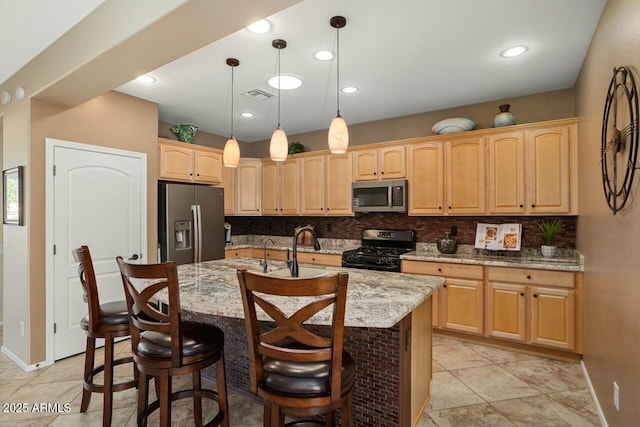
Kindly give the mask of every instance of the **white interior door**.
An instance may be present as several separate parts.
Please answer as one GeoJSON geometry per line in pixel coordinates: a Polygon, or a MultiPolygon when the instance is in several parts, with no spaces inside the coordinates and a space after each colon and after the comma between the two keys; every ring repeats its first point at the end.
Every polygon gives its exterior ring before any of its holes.
{"type": "Polygon", "coordinates": [[[54,173],[50,187],[52,204],[52,237],[55,250],[52,258],[54,333],[53,343],[54,360],[83,352],[85,348],[86,336],[80,325],[80,320],[88,313],[78,275],[77,264],[72,257],[72,250],[84,244],[90,249],[96,273],[101,303],[124,299],[123,287],[115,259],[118,255],[128,258],[137,255],[141,261],[146,258],[146,155],[82,144],[70,144],[63,141],[47,140],[52,158],[54,173]]]}

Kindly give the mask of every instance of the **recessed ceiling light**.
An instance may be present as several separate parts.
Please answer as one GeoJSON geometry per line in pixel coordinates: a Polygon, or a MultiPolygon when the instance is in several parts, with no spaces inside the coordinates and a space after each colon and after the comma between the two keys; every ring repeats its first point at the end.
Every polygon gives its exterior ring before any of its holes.
{"type": "Polygon", "coordinates": [[[280,90],[291,90],[299,88],[303,83],[301,78],[293,75],[281,74],[280,76],[276,75],[268,79],[267,83],[273,88],[278,89],[278,84],[280,80],[280,90]]]}
{"type": "Polygon", "coordinates": [[[254,117],[254,113],[250,112],[241,112],[240,115],[241,116],[245,118],[250,118],[254,117]]]}
{"type": "Polygon", "coordinates": [[[268,20],[264,19],[259,21],[258,21],[246,27],[248,31],[249,31],[256,34],[264,34],[268,32],[271,28],[271,24],[268,20]]]}
{"type": "Polygon", "coordinates": [[[343,88],[342,87],[341,91],[346,94],[351,94],[357,92],[359,89],[356,87],[352,86],[348,86],[343,88]]]}
{"type": "Polygon", "coordinates": [[[137,81],[142,83],[146,83],[147,84],[155,82],[155,78],[150,75],[141,75],[136,78],[137,81]]]}
{"type": "Polygon", "coordinates": [[[501,56],[508,58],[519,56],[523,54],[528,50],[528,46],[516,46],[514,47],[508,48],[501,52],[501,56]]]}
{"type": "Polygon", "coordinates": [[[333,52],[324,50],[320,50],[322,51],[319,51],[314,54],[314,58],[321,61],[327,61],[331,60],[335,57],[334,56],[333,52]]]}

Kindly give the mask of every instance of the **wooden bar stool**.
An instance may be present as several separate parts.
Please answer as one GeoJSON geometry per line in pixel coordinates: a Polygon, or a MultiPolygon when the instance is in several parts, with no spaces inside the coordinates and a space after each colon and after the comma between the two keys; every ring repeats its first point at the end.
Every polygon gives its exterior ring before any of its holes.
{"type": "Polygon", "coordinates": [[[139,426],[145,425],[150,414],[159,409],[160,426],[169,427],[171,423],[171,402],[188,397],[193,397],[195,426],[202,426],[202,398],[215,400],[218,404],[218,412],[205,426],[229,426],[229,418],[224,358],[224,335],[222,330],[214,326],[196,322],[181,320],[177,270],[175,262],[167,262],[159,264],[131,264],[118,257],[117,261],[122,277],[131,325],[133,358],[137,365],[140,377],[139,385],[137,421],[139,426]],[[201,370],[216,363],[217,385],[218,392],[201,388],[201,370]],[[171,386],[172,376],[192,374],[193,388],[172,393],[171,386]],[[158,399],[150,404],[148,402],[148,385],[150,377],[154,377],[158,399]],[[157,293],[163,293],[162,298],[168,302],[168,314],[159,310],[156,303],[157,293]]]}
{"type": "MultiPolygon", "coordinates": [[[[297,417],[307,417],[324,414],[326,427],[334,425],[334,412],[340,408],[341,426],[353,426],[352,393],[355,371],[353,358],[343,350],[344,323],[348,275],[344,273],[307,278],[285,278],[252,273],[240,268],[237,273],[240,285],[245,315],[250,362],[250,374],[251,390],[262,399],[264,406],[264,427],[283,427],[285,414],[297,417]],[[326,334],[321,334],[303,324],[319,313],[328,313],[330,325],[326,334]],[[257,305],[270,319],[265,322],[259,322],[256,310],[257,305]]],[[[304,420],[286,424],[308,425],[311,421],[304,420]]]]}
{"type": "Polygon", "coordinates": [[[133,362],[133,357],[114,359],[114,338],[130,336],[130,331],[126,301],[119,301],[100,304],[98,288],[95,273],[89,248],[84,245],[72,251],[75,261],[79,262],[78,272],[84,292],[84,299],[88,306],[88,315],[81,320],[81,327],[87,334],[83,383],[83,391],[80,412],[87,412],[92,393],[103,393],[103,426],[111,426],[113,399],[113,393],[135,387],[138,383],[137,371],[134,366],[132,380],[121,383],[113,384],[113,368],[118,365],[133,362]],[[104,364],[95,367],[95,346],[96,338],[104,338],[104,364]],[[105,373],[103,384],[95,384],[93,378],[101,372],[105,373]]]}

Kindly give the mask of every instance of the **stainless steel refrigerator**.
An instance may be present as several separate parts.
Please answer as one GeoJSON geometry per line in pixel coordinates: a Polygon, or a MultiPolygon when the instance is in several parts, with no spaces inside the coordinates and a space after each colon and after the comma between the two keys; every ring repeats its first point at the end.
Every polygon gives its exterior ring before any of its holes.
{"type": "Polygon", "coordinates": [[[160,182],[159,186],[158,199],[158,235],[159,257],[161,261],[174,261],[178,264],[184,264],[224,258],[225,240],[224,217],[224,189],[203,185],[168,183],[160,182]]]}

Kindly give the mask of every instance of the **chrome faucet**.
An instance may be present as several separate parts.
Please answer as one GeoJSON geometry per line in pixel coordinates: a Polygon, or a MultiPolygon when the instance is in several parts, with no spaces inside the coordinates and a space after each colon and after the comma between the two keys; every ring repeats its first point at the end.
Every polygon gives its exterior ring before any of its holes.
{"type": "Polygon", "coordinates": [[[271,242],[272,245],[276,245],[273,239],[266,239],[264,242],[264,259],[260,261],[260,264],[263,268],[263,273],[267,273],[268,266],[267,261],[267,242],[271,242]]]}
{"type": "Polygon", "coordinates": [[[297,259],[297,243],[298,237],[302,232],[308,231],[312,234],[314,243],[314,250],[319,251],[321,248],[316,235],[314,229],[308,226],[306,226],[297,230],[294,235],[293,240],[293,254],[291,263],[287,262],[291,272],[291,277],[299,277],[299,269],[297,259]]]}

